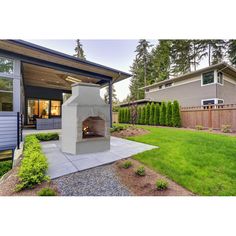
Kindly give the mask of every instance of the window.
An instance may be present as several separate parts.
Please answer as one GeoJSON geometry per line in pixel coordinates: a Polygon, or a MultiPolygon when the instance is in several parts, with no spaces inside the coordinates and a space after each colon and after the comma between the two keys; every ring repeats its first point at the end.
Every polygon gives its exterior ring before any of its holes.
{"type": "Polygon", "coordinates": [[[218,72],[217,75],[217,83],[222,84],[223,84],[223,73],[222,72],[218,72]]]}
{"type": "Polygon", "coordinates": [[[146,89],[146,92],[149,92],[149,89],[146,89]]]}
{"type": "Polygon", "coordinates": [[[160,84],[159,89],[162,89],[162,85],[161,86],[160,84]]]}
{"type": "Polygon", "coordinates": [[[1,57],[0,58],[0,73],[9,74],[13,74],[13,60],[1,57]]]}
{"type": "Polygon", "coordinates": [[[205,105],[203,106],[208,105],[214,105],[215,104],[215,100],[213,99],[211,100],[204,100],[202,103],[202,105],[205,105]]]}
{"type": "Polygon", "coordinates": [[[51,104],[51,116],[60,116],[61,114],[61,101],[53,101],[52,99],[51,104]]]}
{"type": "Polygon", "coordinates": [[[172,86],[172,83],[168,83],[164,85],[166,86],[164,87],[168,87],[172,86]]]}
{"type": "Polygon", "coordinates": [[[213,98],[212,99],[208,99],[202,100],[202,105],[205,106],[210,105],[214,105],[223,104],[224,102],[224,100],[223,99],[213,98]]]}
{"type": "Polygon", "coordinates": [[[1,78],[0,76],[0,111],[13,111],[13,80],[8,78],[1,78]]]}
{"type": "Polygon", "coordinates": [[[214,83],[214,71],[210,71],[212,72],[203,73],[202,76],[202,85],[205,85],[214,83]]]}

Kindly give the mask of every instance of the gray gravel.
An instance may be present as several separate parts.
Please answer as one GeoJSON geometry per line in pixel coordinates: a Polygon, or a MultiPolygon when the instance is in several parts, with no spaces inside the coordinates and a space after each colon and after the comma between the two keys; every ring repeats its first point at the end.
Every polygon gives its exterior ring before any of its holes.
{"type": "Polygon", "coordinates": [[[127,188],[121,184],[116,175],[114,168],[112,164],[106,165],[97,167],[83,171],[71,174],[57,178],[52,181],[58,185],[58,189],[62,196],[130,196],[131,194],[127,188]]]}

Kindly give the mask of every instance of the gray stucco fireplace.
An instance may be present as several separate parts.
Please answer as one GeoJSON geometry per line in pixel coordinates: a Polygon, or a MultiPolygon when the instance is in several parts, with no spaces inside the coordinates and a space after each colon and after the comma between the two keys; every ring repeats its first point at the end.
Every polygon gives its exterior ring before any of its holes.
{"type": "Polygon", "coordinates": [[[74,154],[92,153],[97,152],[105,151],[110,149],[110,110],[109,105],[104,102],[100,96],[100,86],[95,84],[85,83],[77,83],[72,86],[72,95],[62,106],[62,130],[61,145],[62,151],[67,153],[74,154]]]}

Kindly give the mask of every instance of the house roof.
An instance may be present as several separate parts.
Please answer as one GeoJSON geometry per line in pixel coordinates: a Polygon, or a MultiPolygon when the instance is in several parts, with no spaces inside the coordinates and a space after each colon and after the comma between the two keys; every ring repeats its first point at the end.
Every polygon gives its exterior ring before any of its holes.
{"type": "Polygon", "coordinates": [[[144,104],[149,102],[149,103],[153,102],[155,103],[159,103],[159,101],[153,100],[149,98],[143,98],[145,99],[141,99],[128,102],[124,102],[117,105],[119,107],[127,106],[135,104],[144,104]]]}
{"type": "Polygon", "coordinates": [[[195,71],[184,74],[180,76],[175,77],[170,79],[164,80],[150,85],[140,88],[141,89],[145,89],[155,87],[164,84],[183,80],[188,79],[202,73],[212,70],[216,69],[220,70],[225,73],[229,75],[236,80],[236,68],[235,68],[227,63],[226,62],[222,62],[220,63],[203,68],[195,71]]]}
{"type": "Polygon", "coordinates": [[[21,40],[0,40],[0,52],[17,57],[25,63],[30,63],[32,60],[32,64],[37,65],[41,63],[45,63],[45,67],[55,69],[59,69],[59,68],[72,73],[79,74],[83,77],[83,81],[86,82],[85,76],[98,80],[96,81],[100,80],[102,84],[112,79],[114,83],[122,80],[127,78],[131,76],[131,74],[96,63],[87,60],[83,60],[67,54],[63,53],[44,47],[31,43],[21,40]]]}

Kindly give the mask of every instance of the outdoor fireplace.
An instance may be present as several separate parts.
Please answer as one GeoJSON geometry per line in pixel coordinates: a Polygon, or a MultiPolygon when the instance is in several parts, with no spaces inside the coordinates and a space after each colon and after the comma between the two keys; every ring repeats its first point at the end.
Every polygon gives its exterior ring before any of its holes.
{"type": "Polygon", "coordinates": [[[68,153],[73,154],[77,154],[90,153],[104,151],[110,149],[110,114],[109,105],[102,100],[100,96],[100,86],[95,84],[79,83],[72,86],[72,95],[62,106],[62,130],[61,145],[62,151],[68,153]]]}
{"type": "Polygon", "coordinates": [[[105,133],[105,121],[99,117],[89,117],[83,121],[82,131],[83,133],[83,139],[99,137],[104,137],[105,133]]]}

